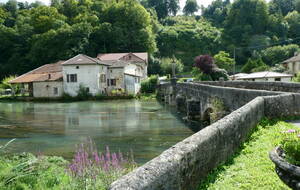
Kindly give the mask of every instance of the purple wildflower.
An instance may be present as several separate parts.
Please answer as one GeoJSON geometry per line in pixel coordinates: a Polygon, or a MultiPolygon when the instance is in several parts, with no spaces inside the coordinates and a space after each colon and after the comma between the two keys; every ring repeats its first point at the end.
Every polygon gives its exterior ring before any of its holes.
{"type": "Polygon", "coordinates": [[[297,131],[293,129],[289,129],[289,130],[283,132],[286,133],[295,133],[297,131]]]}

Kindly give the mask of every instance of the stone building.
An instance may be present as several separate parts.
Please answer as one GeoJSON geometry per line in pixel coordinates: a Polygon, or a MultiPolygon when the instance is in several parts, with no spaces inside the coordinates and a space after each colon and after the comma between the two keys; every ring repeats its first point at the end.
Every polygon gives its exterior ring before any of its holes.
{"type": "Polygon", "coordinates": [[[300,53],[296,54],[295,55],[295,56],[284,61],[283,63],[288,70],[289,73],[295,75],[300,72],[300,53]]]}
{"type": "Polygon", "coordinates": [[[58,61],[57,63],[44,65],[34,70],[24,74],[9,82],[13,85],[19,84],[29,95],[29,96],[36,97],[48,97],[50,98],[61,97],[64,91],[63,86],[62,63],[65,61],[58,61]]]}

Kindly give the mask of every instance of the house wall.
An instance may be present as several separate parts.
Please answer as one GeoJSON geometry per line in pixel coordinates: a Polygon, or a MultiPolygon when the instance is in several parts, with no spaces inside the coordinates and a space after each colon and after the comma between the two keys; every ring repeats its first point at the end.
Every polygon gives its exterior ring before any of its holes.
{"type": "Polygon", "coordinates": [[[102,83],[100,80],[100,76],[101,74],[105,74],[107,80],[107,66],[103,65],[63,65],[63,73],[64,87],[64,91],[72,96],[77,96],[80,85],[82,85],[87,88],[89,88],[89,92],[93,95],[95,95],[99,93],[105,93],[107,89],[107,84],[106,80],[102,83]],[[67,82],[67,74],[77,74],[77,82],[67,82]],[[79,66],[79,69],[76,69],[77,66],[79,66]]]}
{"type": "Polygon", "coordinates": [[[64,91],[63,86],[63,82],[61,81],[55,81],[51,82],[33,82],[33,97],[39,98],[44,97],[51,98],[60,97],[62,96],[64,91]],[[58,93],[56,94],[54,94],[54,88],[56,88],[58,89],[58,93]]]}
{"type": "Polygon", "coordinates": [[[130,94],[134,94],[135,95],[140,92],[141,85],[140,81],[140,77],[136,76],[132,76],[128,75],[125,74],[125,87],[126,93],[130,94]]]}
{"type": "Polygon", "coordinates": [[[108,71],[108,79],[116,79],[116,85],[114,86],[109,85],[108,90],[109,94],[112,90],[119,89],[125,89],[124,78],[124,68],[122,67],[123,68],[119,67],[121,68],[109,68],[108,71]]]}
{"type": "Polygon", "coordinates": [[[124,73],[137,76],[141,76],[142,77],[143,75],[143,71],[142,67],[131,63],[127,65],[124,67],[124,73]]]}
{"type": "Polygon", "coordinates": [[[298,74],[296,73],[300,72],[300,62],[291,62],[289,63],[288,64],[288,69],[289,73],[294,74],[298,74]]]}

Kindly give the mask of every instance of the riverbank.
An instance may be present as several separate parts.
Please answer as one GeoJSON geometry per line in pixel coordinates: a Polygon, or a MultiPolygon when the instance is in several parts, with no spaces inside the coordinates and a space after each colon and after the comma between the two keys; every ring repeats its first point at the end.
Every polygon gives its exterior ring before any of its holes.
{"type": "Polygon", "coordinates": [[[236,154],[227,162],[211,172],[201,184],[198,190],[210,189],[208,190],[219,189],[234,189],[238,190],[243,189],[259,189],[272,190],[279,189],[277,190],[290,189],[285,184],[284,185],[276,174],[274,169],[275,167],[269,158],[268,153],[279,143],[278,134],[289,129],[297,128],[296,126],[280,121],[279,122],[273,121],[265,120],[260,123],[247,142],[243,144],[240,151],[236,154]]]}
{"type": "Polygon", "coordinates": [[[156,98],[156,94],[154,93],[150,93],[152,94],[140,94],[135,96],[133,95],[127,95],[113,96],[99,95],[95,96],[79,97],[65,96],[57,98],[38,98],[25,96],[0,96],[0,102],[63,102],[61,103],[68,102],[87,101],[95,101],[114,100],[128,100],[132,99],[147,100],[155,100],[156,98]]]}

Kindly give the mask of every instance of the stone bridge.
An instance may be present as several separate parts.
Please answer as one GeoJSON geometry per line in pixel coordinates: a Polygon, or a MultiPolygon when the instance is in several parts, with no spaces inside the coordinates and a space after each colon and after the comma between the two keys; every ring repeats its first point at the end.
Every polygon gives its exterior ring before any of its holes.
{"type": "Polygon", "coordinates": [[[159,86],[158,91],[158,98],[162,101],[171,105],[176,106],[178,111],[186,113],[187,117],[192,120],[196,120],[207,121],[211,120],[209,114],[214,111],[215,107],[214,102],[216,99],[221,101],[224,105],[225,110],[228,114],[241,107],[257,97],[262,96],[270,96],[283,94],[286,92],[281,92],[271,91],[252,89],[230,88],[225,87],[225,83],[220,82],[216,83],[178,83],[174,85],[168,84],[164,84],[159,86]]]}
{"type": "Polygon", "coordinates": [[[276,82],[272,83],[264,82],[215,82],[193,83],[180,83],[172,82],[172,84],[164,84],[159,86],[158,91],[159,98],[165,102],[175,106],[182,111],[186,111],[189,117],[202,119],[202,121],[213,108],[213,99],[217,98],[223,102],[227,110],[230,114],[210,125],[184,140],[178,143],[167,150],[157,157],[111,184],[110,190],[195,190],[203,178],[213,169],[230,158],[244,141],[246,141],[249,136],[258,123],[263,117],[275,118],[293,116],[300,116],[300,84],[296,83],[288,83],[276,82]]]}

